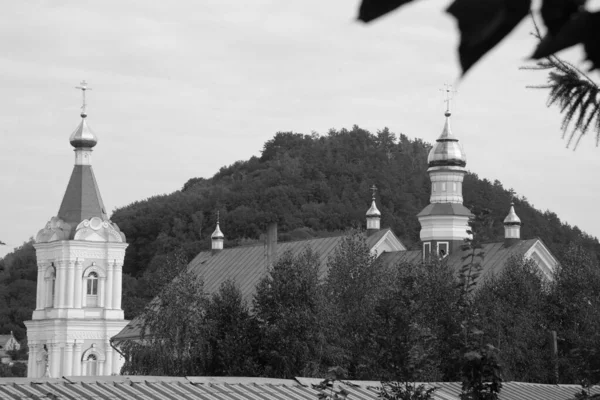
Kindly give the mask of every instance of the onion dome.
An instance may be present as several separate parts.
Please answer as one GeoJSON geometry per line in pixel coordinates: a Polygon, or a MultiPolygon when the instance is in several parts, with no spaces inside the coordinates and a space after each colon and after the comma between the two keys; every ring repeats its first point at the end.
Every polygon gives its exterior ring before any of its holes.
{"type": "Polygon", "coordinates": [[[517,215],[514,209],[514,202],[511,202],[511,206],[508,214],[504,220],[504,225],[521,225],[521,221],[519,217],[517,215]]]}
{"type": "Polygon", "coordinates": [[[367,217],[380,217],[381,215],[381,214],[376,205],[375,199],[373,199],[370,207],[366,214],[367,217]]]}
{"type": "Polygon", "coordinates": [[[212,233],[211,238],[214,239],[224,239],[224,236],[220,229],[219,222],[217,222],[215,231],[212,233]]]}
{"type": "Polygon", "coordinates": [[[451,114],[449,110],[445,111],[446,120],[443,131],[439,138],[436,141],[428,156],[428,163],[429,167],[444,166],[457,166],[462,167],[466,166],[466,155],[461,145],[456,137],[452,133],[450,127],[450,118],[451,114]]]}
{"type": "Polygon", "coordinates": [[[88,125],[86,121],[86,114],[82,113],[82,119],[79,125],[76,129],[71,135],[69,140],[71,145],[76,148],[93,148],[97,144],[98,140],[95,134],[88,125]]]}

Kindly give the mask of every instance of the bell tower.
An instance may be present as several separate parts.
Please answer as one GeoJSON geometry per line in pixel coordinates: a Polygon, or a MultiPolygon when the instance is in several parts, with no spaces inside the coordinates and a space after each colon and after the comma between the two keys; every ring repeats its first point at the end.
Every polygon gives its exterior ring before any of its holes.
{"type": "Polygon", "coordinates": [[[472,216],[471,212],[463,205],[462,186],[463,180],[466,173],[466,155],[459,141],[452,133],[450,126],[450,119],[451,87],[446,86],[446,100],[445,123],[442,133],[436,141],[428,156],[428,172],[432,184],[431,189],[430,204],[423,209],[417,216],[421,226],[420,238],[423,246],[423,256],[426,257],[432,254],[442,258],[459,249],[469,235],[467,233],[469,220],[472,216]]]}
{"type": "Polygon", "coordinates": [[[37,235],[35,245],[38,270],[36,307],[31,320],[25,322],[29,347],[28,377],[51,377],[119,374],[124,359],[110,344],[110,339],[128,324],[121,309],[122,269],[127,244],[124,235],[116,224],[108,219],[91,164],[92,149],[97,143],[97,138],[87,123],[85,93],[90,89],[84,80],[78,88],[84,93],[80,124],[69,138],[75,153],[75,164],[64,196],[58,212],[37,235]]]}

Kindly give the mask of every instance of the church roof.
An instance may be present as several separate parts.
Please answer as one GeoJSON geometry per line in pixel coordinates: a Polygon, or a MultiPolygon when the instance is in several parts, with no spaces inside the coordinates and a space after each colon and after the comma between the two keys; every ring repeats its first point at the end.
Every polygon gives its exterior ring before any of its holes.
{"type": "MultiPolygon", "coordinates": [[[[483,252],[483,259],[476,259],[481,263],[482,269],[481,274],[481,278],[487,277],[501,272],[505,266],[507,260],[512,256],[522,257],[537,243],[541,241],[538,239],[530,239],[528,240],[519,240],[507,247],[504,242],[498,242],[483,244],[481,249],[476,252],[483,252]]],[[[422,261],[422,250],[410,250],[407,251],[383,253],[380,258],[385,265],[391,267],[403,263],[418,263],[422,261]]],[[[456,251],[443,260],[454,270],[459,271],[461,267],[467,263],[464,258],[469,253],[465,251],[456,251]]]]}
{"type": "Polygon", "coordinates": [[[451,215],[472,216],[472,212],[463,205],[458,203],[431,203],[424,208],[417,216],[418,217],[433,215],[451,215]]]}
{"type": "MultiPolygon", "coordinates": [[[[92,376],[86,377],[36,378],[0,378],[0,399],[27,398],[65,398],[77,400],[92,399],[194,399],[217,400],[279,400],[317,399],[320,392],[313,386],[324,380],[317,378],[306,378],[284,379],[249,377],[177,377],[155,376],[92,376]]],[[[504,382],[498,400],[562,400],[571,398],[582,390],[580,385],[561,385],[514,382],[504,382]]],[[[355,381],[346,380],[338,383],[349,393],[348,399],[378,400],[381,383],[377,381],[355,381]]],[[[437,388],[433,393],[432,400],[460,400],[461,382],[431,382],[424,385],[437,388]]],[[[600,387],[596,386],[591,389],[592,394],[600,394],[600,387]]]]}
{"type": "Polygon", "coordinates": [[[91,165],[75,165],[72,173],[58,213],[58,218],[72,226],[72,236],[75,232],[75,229],[79,223],[86,219],[97,217],[104,221],[108,220],[108,218],[91,165]]]}
{"type": "MultiPolygon", "coordinates": [[[[202,277],[204,282],[204,292],[209,293],[216,293],[223,282],[229,279],[234,280],[241,290],[243,297],[250,305],[258,283],[268,272],[267,255],[267,246],[262,244],[224,249],[217,252],[205,251],[198,254],[188,265],[188,269],[202,277]]],[[[309,247],[319,255],[320,262],[319,277],[324,278],[327,272],[327,261],[346,235],[342,235],[289,242],[278,242],[277,247],[277,256],[281,255],[287,251],[291,251],[295,255],[300,253],[309,247]]],[[[133,320],[118,334],[112,340],[117,341],[138,338],[141,332],[142,319],[138,317],[133,320]]],[[[377,244],[389,233],[393,234],[390,229],[382,229],[366,237],[367,246],[371,249],[377,244]]]]}
{"type": "MultiPolygon", "coordinates": [[[[504,268],[508,259],[513,256],[522,257],[540,240],[536,238],[535,239],[519,240],[507,247],[504,242],[498,242],[483,244],[481,250],[476,250],[476,254],[482,251],[484,258],[475,260],[481,263],[482,269],[480,277],[484,278],[499,274],[504,268]]],[[[470,253],[466,251],[457,251],[447,256],[445,263],[457,271],[471,259],[466,260],[463,258],[470,253]]]]}

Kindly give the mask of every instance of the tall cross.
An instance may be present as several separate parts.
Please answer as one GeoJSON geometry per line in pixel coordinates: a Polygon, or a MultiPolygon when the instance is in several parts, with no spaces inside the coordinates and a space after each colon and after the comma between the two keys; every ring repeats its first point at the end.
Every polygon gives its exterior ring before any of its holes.
{"type": "Polygon", "coordinates": [[[451,103],[453,96],[453,94],[457,93],[457,90],[453,90],[453,86],[450,84],[444,84],[444,89],[439,90],[445,92],[445,98],[444,102],[446,103],[446,114],[450,116],[451,110],[451,103]]]}
{"type": "Polygon", "coordinates": [[[82,92],[82,96],[83,100],[81,110],[82,110],[81,114],[82,118],[87,116],[86,109],[87,104],[86,103],[86,91],[88,90],[92,90],[92,88],[87,87],[87,83],[85,80],[81,81],[80,86],[75,87],[76,89],[80,89],[82,92]]]}
{"type": "Polygon", "coordinates": [[[217,211],[217,225],[219,222],[220,216],[220,212],[218,209],[217,211]]]}
{"type": "Polygon", "coordinates": [[[372,192],[372,199],[375,200],[376,190],[377,192],[377,187],[373,184],[371,188],[370,188],[372,192]]]}

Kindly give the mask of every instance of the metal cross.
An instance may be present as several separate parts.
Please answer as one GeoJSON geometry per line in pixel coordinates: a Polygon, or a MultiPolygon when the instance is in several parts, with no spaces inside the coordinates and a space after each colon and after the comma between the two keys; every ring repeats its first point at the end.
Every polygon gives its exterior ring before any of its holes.
{"type": "Polygon", "coordinates": [[[375,196],[377,189],[378,188],[374,185],[373,184],[371,188],[370,188],[372,191],[372,199],[375,200],[375,196]]]}
{"type": "Polygon", "coordinates": [[[83,103],[81,109],[82,110],[81,115],[83,117],[87,116],[86,111],[86,105],[87,107],[86,100],[86,91],[88,90],[92,90],[92,88],[87,87],[87,83],[84,79],[82,82],[81,80],[80,86],[75,87],[76,89],[80,89],[82,92],[83,103]]]}
{"type": "Polygon", "coordinates": [[[218,209],[217,211],[217,225],[219,222],[220,216],[220,212],[218,209]]]}
{"type": "Polygon", "coordinates": [[[450,84],[444,84],[444,89],[438,89],[441,91],[445,92],[445,98],[444,102],[446,103],[446,114],[450,114],[451,110],[451,101],[453,97],[453,94],[457,93],[457,91],[453,90],[453,86],[450,84]]]}

